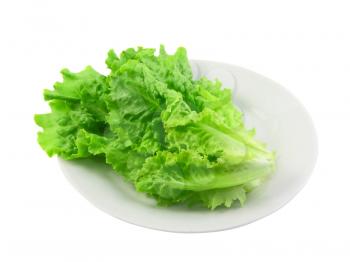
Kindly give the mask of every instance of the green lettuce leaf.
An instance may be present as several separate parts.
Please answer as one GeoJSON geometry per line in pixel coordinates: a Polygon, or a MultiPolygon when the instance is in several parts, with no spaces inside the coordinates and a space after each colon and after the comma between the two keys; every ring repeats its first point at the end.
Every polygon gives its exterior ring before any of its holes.
{"type": "Polygon", "coordinates": [[[63,81],[55,83],[52,90],[44,90],[44,98],[52,108],[50,113],[35,115],[35,122],[43,129],[38,134],[38,142],[49,156],[57,155],[65,159],[102,157],[116,172],[134,185],[135,189],[156,199],[160,205],[186,204],[190,206],[199,205],[212,209],[219,207],[230,207],[236,203],[243,205],[249,192],[262,183],[274,172],[275,156],[265,145],[254,138],[255,130],[247,130],[244,125],[241,111],[233,104],[231,91],[222,87],[219,81],[212,82],[205,78],[194,80],[185,48],[179,48],[172,56],[167,53],[162,45],[157,56],[155,49],[147,48],[127,49],[118,56],[112,49],[108,53],[106,63],[111,72],[107,75],[102,75],[89,66],[76,74],[66,69],[61,70],[63,81]]]}

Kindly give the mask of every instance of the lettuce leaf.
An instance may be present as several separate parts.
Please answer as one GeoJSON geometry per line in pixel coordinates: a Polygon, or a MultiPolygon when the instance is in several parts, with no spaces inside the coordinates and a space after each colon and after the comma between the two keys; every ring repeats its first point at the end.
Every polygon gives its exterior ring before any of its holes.
{"type": "Polygon", "coordinates": [[[63,81],[55,83],[52,90],[44,90],[44,98],[52,108],[50,113],[35,115],[35,122],[43,129],[38,134],[38,142],[49,156],[57,155],[67,160],[81,158],[101,157],[120,175],[135,186],[135,189],[156,199],[160,205],[186,204],[190,206],[199,205],[212,209],[222,206],[229,208],[236,202],[243,205],[249,192],[259,185],[273,173],[275,164],[275,154],[267,149],[266,145],[254,139],[255,131],[245,129],[241,111],[233,104],[231,91],[222,87],[219,81],[214,82],[204,78],[194,81],[185,48],[180,48],[172,55],[167,54],[162,45],[158,55],[150,48],[127,49],[118,56],[112,49],[108,53],[106,63],[111,72],[106,77],[89,66],[75,74],[67,69],[62,70],[63,81]]]}

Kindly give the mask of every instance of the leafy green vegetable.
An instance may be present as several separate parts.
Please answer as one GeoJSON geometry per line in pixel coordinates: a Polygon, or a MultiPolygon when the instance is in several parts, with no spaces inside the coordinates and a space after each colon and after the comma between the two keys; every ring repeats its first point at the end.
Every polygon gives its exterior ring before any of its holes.
{"type": "Polygon", "coordinates": [[[223,89],[219,81],[213,82],[205,78],[193,80],[185,48],[179,48],[174,55],[168,55],[162,45],[159,54],[155,56],[155,50],[142,48],[125,50],[118,57],[113,50],[109,51],[106,63],[111,72],[107,77],[88,67],[78,73],[73,73],[66,69],[62,70],[63,82],[56,83],[53,90],[44,90],[44,97],[49,103],[52,113],[35,115],[35,121],[44,130],[38,133],[38,142],[49,156],[57,155],[67,160],[81,158],[104,157],[106,162],[119,174],[132,183],[138,191],[144,192],[155,199],[162,205],[170,205],[180,203],[195,205],[199,204],[211,209],[221,206],[229,207],[237,200],[242,206],[246,199],[246,194],[263,182],[274,169],[275,155],[254,138],[255,131],[245,129],[241,113],[232,103],[232,95],[230,89],[223,89]]]}

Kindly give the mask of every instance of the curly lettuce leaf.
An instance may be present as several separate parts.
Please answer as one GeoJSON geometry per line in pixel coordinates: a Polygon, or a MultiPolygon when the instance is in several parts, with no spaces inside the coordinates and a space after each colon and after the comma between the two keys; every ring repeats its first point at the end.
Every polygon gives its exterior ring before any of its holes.
{"type": "Polygon", "coordinates": [[[55,83],[52,90],[44,90],[44,99],[49,102],[51,113],[35,115],[35,121],[43,129],[38,134],[38,142],[49,156],[57,155],[65,159],[101,157],[120,175],[133,184],[137,190],[154,198],[162,205],[182,204],[201,205],[212,210],[220,206],[230,207],[236,203],[244,204],[248,193],[267,179],[274,169],[275,155],[265,145],[254,138],[255,131],[245,129],[241,111],[232,104],[232,92],[222,87],[220,81],[212,82],[205,78],[193,81],[191,69],[185,48],[179,48],[172,56],[167,53],[162,45],[157,56],[155,49],[147,48],[127,49],[118,56],[112,49],[108,53],[106,63],[111,72],[107,75],[102,75],[89,66],[76,74],[66,69],[61,70],[63,81],[55,83]]]}

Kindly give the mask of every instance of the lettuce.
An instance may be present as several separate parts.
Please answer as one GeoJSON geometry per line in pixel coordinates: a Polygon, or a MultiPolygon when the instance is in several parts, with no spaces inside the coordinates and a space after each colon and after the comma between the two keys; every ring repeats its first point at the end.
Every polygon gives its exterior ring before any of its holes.
{"type": "Polygon", "coordinates": [[[55,84],[53,90],[44,90],[44,98],[51,106],[51,113],[35,115],[35,122],[43,129],[38,134],[38,142],[49,156],[57,155],[66,160],[83,158],[102,157],[116,172],[134,185],[135,189],[156,199],[160,205],[170,205],[184,203],[190,205],[201,205],[211,209],[221,206],[231,207],[236,201],[243,205],[246,199],[246,194],[259,185],[274,171],[275,155],[262,143],[254,139],[255,130],[246,130],[241,113],[232,103],[232,95],[230,89],[223,89],[219,81],[213,82],[205,78],[193,80],[185,48],[178,48],[174,55],[168,55],[162,45],[158,55],[155,55],[155,49],[142,48],[125,50],[118,57],[113,50],[109,51],[106,63],[111,73],[105,77],[89,66],[79,73],[73,73],[66,69],[62,69],[63,81],[55,84]]]}

